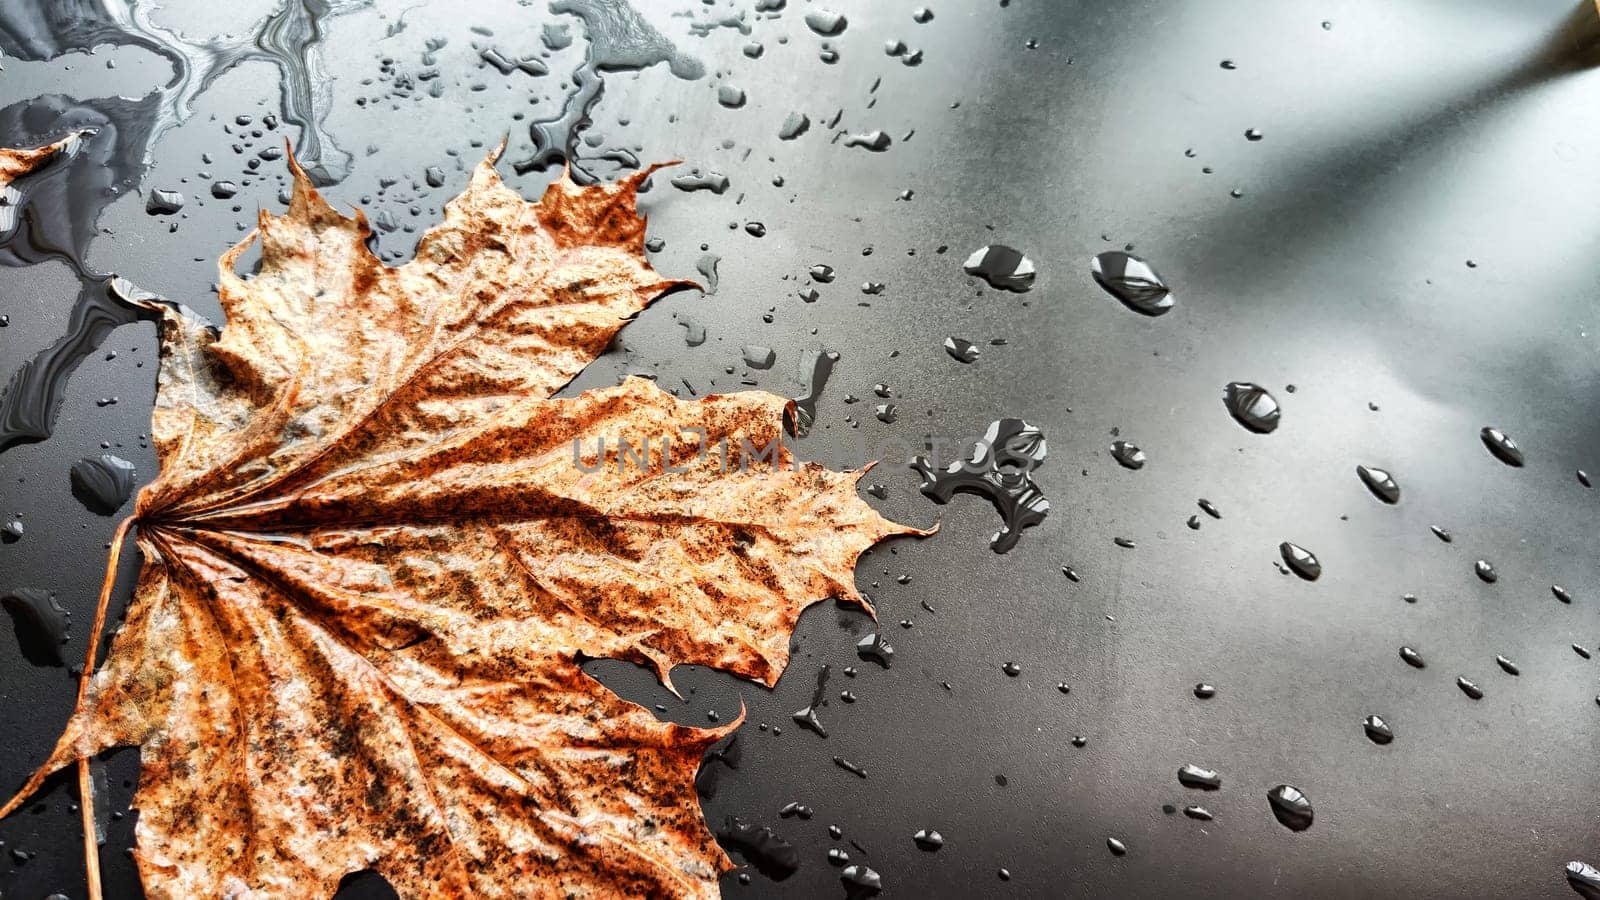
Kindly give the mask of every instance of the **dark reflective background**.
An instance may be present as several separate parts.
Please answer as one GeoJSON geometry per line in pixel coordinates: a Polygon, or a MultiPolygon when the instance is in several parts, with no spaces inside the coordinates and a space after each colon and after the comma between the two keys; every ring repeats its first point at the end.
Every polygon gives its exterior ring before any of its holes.
{"type": "MultiPolygon", "coordinates": [[[[569,390],[612,383],[626,371],[686,395],[748,386],[798,396],[808,349],[841,355],[819,401],[810,457],[849,463],[854,448],[883,449],[875,503],[899,521],[943,524],[939,535],[880,546],[857,572],[895,649],[893,668],[856,657],[873,623],[858,611],[820,603],[800,622],[791,668],[775,692],[697,669],[675,673],[681,703],[629,665],[587,666],[611,686],[696,724],[713,711],[749,724],[704,768],[703,805],[713,829],[730,816],[770,826],[799,850],[802,866],[774,884],[750,868],[724,880],[726,896],[842,896],[831,847],[881,874],[887,895],[1020,897],[1571,897],[1563,867],[1571,859],[1600,861],[1594,496],[1574,470],[1596,471],[1600,74],[1572,66],[1550,41],[1573,5],[1563,1],[929,2],[934,18],[915,21],[916,3],[829,1],[849,18],[842,34],[824,39],[806,27],[814,5],[757,14],[753,3],[635,3],[675,49],[654,65],[596,39],[577,17],[518,2],[335,4],[297,77],[305,47],[186,58],[157,40],[2,62],[0,104],[157,95],[135,167],[89,233],[86,264],[215,315],[214,258],[250,227],[257,207],[278,208],[282,160],[246,164],[320,120],[330,193],[384,227],[379,246],[396,261],[465,182],[466,172],[505,133],[509,183],[532,196],[552,174],[509,165],[536,152],[528,127],[594,87],[571,77],[585,59],[623,69],[605,73],[579,166],[604,177],[631,154],[727,175],[726,193],[681,191],[659,176],[648,198],[657,267],[669,275],[719,256],[715,294],[679,293],[651,306],[569,390]],[[1000,520],[982,498],[939,508],[902,462],[932,436],[970,438],[1013,415],[1043,429],[1050,445],[1035,478],[1053,511],[999,556],[988,548],[1000,520]],[[1096,285],[1090,259],[1129,244],[1172,285],[1176,304],[1159,317],[1137,315],[1096,285]],[[999,292],[962,272],[971,252],[995,242],[1021,249],[1039,274],[1028,293],[999,292]],[[1241,428],[1222,404],[1228,382],[1264,386],[1282,407],[1270,435],[1241,428]],[[1267,792],[1294,784],[1311,800],[1315,824],[1301,833],[1273,815],[1267,792]],[[1279,543],[1292,540],[1319,560],[1315,582],[1279,572],[1279,543]],[[1478,439],[1488,424],[1511,434],[1527,456],[1514,469],[1478,439]],[[1390,472],[1403,497],[1390,507],[1366,490],[1358,463],[1390,472]],[[819,710],[828,738],[791,720],[830,669],[819,710]],[[178,215],[145,211],[152,189],[182,191],[178,215]],[[1217,771],[1218,791],[1185,788],[1185,763],[1217,771]],[[1138,471],[1111,458],[1111,442],[1126,439],[1145,451],[1138,471]],[[1363,719],[1377,714],[1393,728],[1387,745],[1367,739],[1363,719]],[[881,153],[848,144],[881,129],[893,143],[881,153]],[[981,355],[962,365],[942,347],[954,336],[981,355]],[[745,346],[773,348],[768,370],[745,363],[745,346]],[[792,141],[779,128],[795,111],[811,126],[792,141]],[[689,347],[685,316],[706,326],[706,341],[689,347]],[[926,853],[912,841],[919,828],[946,842],[926,853]],[[232,179],[238,194],[216,199],[210,183],[232,179]],[[745,94],[737,108],[719,102],[719,86],[745,94]],[[832,283],[811,283],[812,265],[836,270],[832,283]],[[1410,645],[1427,661],[1417,670],[1399,656],[1410,645]],[[1483,559],[1499,573],[1493,584],[1474,574],[1483,559]],[[1467,678],[1484,694],[1474,701],[1455,684],[1467,678]]],[[[26,531],[0,548],[0,587],[53,590],[76,623],[66,653],[77,660],[115,519],[87,512],[70,494],[68,467],[103,446],[154,474],[148,432],[155,331],[147,323],[119,327],[68,381],[53,437],[0,452],[0,515],[26,531]]],[[[6,897],[84,896],[75,789],[62,780],[1,827],[0,890],[6,897]]],[[[0,784],[9,790],[44,757],[75,690],[63,668],[34,667],[0,628],[0,784]]],[[[78,280],[61,260],[0,272],[0,359],[9,373],[67,331],[78,280]]],[[[274,4],[178,2],[147,14],[194,46],[225,32],[246,37],[274,4]]],[[[109,897],[135,896],[131,814],[111,821],[104,859],[109,897]]],[[[111,811],[127,810],[138,761],[121,752],[108,765],[111,811]]],[[[9,145],[61,136],[21,115],[0,138],[9,145]]],[[[126,602],[136,560],[125,559],[117,603],[126,602]]],[[[367,878],[349,896],[384,896],[367,878]]]]}

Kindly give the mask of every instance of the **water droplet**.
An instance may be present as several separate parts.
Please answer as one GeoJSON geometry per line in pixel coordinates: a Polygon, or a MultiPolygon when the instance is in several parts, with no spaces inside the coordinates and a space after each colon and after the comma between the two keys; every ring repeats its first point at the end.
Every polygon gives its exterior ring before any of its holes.
{"type": "Polygon", "coordinates": [[[725,175],[715,172],[702,173],[697,169],[688,174],[672,178],[670,182],[674,188],[687,192],[706,190],[719,195],[724,194],[731,185],[730,179],[725,175]]]}
{"type": "Polygon", "coordinates": [[[210,187],[210,192],[213,197],[217,199],[229,199],[233,197],[238,193],[239,189],[238,185],[231,181],[223,180],[214,182],[210,187]]]}
{"type": "Polygon", "coordinates": [[[705,341],[707,336],[706,326],[698,320],[690,316],[679,314],[674,315],[679,324],[685,328],[685,339],[687,346],[694,347],[702,345],[705,341]]]}
{"type": "Polygon", "coordinates": [[[1225,59],[1220,62],[1220,66],[1222,69],[1231,71],[1237,69],[1236,63],[1230,59],[1225,59]]]}
{"type": "Polygon", "coordinates": [[[1116,536],[1112,539],[1116,546],[1126,549],[1135,549],[1137,545],[1135,541],[1126,537],[1116,536]]]}
{"type": "Polygon", "coordinates": [[[1192,819],[1203,821],[1211,821],[1214,817],[1212,813],[1203,806],[1193,805],[1184,807],[1183,814],[1192,819]]]}
{"type": "Polygon", "coordinates": [[[437,188],[441,187],[445,184],[446,178],[445,174],[441,168],[437,166],[427,166],[424,173],[425,181],[430,187],[437,188]]]}
{"type": "Polygon", "coordinates": [[[1107,847],[1114,856],[1122,857],[1128,852],[1126,845],[1121,840],[1111,837],[1107,839],[1107,847]]]}
{"type": "Polygon", "coordinates": [[[1430,525],[1430,529],[1435,536],[1443,542],[1448,543],[1453,542],[1453,534],[1447,529],[1438,525],[1430,525]]]}
{"type": "Polygon", "coordinates": [[[1573,601],[1572,595],[1566,589],[1559,585],[1552,585],[1551,590],[1556,599],[1565,604],[1571,604],[1573,601]]]}
{"type": "Polygon", "coordinates": [[[1255,142],[1261,141],[1264,136],[1259,130],[1251,128],[1246,130],[1243,134],[1248,141],[1255,142]]]}
{"type": "Polygon", "coordinates": [[[745,105],[746,95],[743,89],[729,83],[723,83],[717,87],[718,103],[726,108],[739,108],[745,105]]]}
{"type": "Polygon", "coordinates": [[[1171,310],[1175,304],[1175,297],[1159,274],[1143,259],[1122,251],[1108,251],[1095,256],[1091,263],[1091,275],[1103,289],[1118,299],[1131,310],[1151,317],[1163,315],[1171,310]]]}
{"type": "Polygon", "coordinates": [[[1575,474],[1578,481],[1586,488],[1592,488],[1592,483],[1590,477],[1586,471],[1581,469],[1577,469],[1575,474]]]}
{"type": "Polygon", "coordinates": [[[1482,689],[1475,683],[1462,676],[1458,676],[1456,683],[1463,693],[1470,698],[1474,700],[1480,700],[1484,695],[1482,689]]]}
{"type": "Polygon", "coordinates": [[[1498,580],[1498,576],[1497,572],[1492,564],[1485,560],[1480,559],[1475,562],[1474,566],[1474,570],[1478,577],[1486,583],[1494,583],[1498,580]]]}
{"type": "Polygon", "coordinates": [[[1493,455],[1506,464],[1515,467],[1522,467],[1524,463],[1524,456],[1516,442],[1503,432],[1498,429],[1485,426],[1479,434],[1483,442],[1493,455]]]}
{"type": "Polygon", "coordinates": [[[1249,382],[1232,382],[1226,386],[1224,399],[1228,410],[1239,423],[1250,430],[1259,433],[1271,433],[1279,426],[1280,409],[1274,397],[1264,388],[1249,382]]]}
{"type": "Polygon", "coordinates": [[[807,435],[815,421],[817,402],[833,371],[833,367],[841,357],[836,351],[814,350],[803,351],[801,370],[806,373],[805,389],[801,396],[794,398],[794,415],[790,421],[786,416],[786,428],[791,434],[802,437],[807,435]]]}
{"type": "Polygon", "coordinates": [[[1218,508],[1207,499],[1201,498],[1197,502],[1200,509],[1214,519],[1220,520],[1222,516],[1218,508]]]}
{"type": "Polygon", "coordinates": [[[1589,650],[1581,645],[1574,643],[1571,646],[1575,653],[1585,660],[1591,659],[1591,654],[1589,650]]]}
{"type": "Polygon", "coordinates": [[[764,237],[767,232],[766,226],[762,223],[758,221],[747,222],[744,227],[747,234],[757,238],[764,237]]]}
{"type": "Polygon", "coordinates": [[[769,369],[774,363],[776,358],[775,351],[768,347],[757,345],[748,345],[742,348],[742,354],[745,363],[755,369],[769,369]]]}
{"type": "Polygon", "coordinates": [[[848,864],[850,858],[848,853],[844,850],[840,848],[830,848],[827,852],[827,859],[830,865],[836,866],[844,866],[848,864]]]}
{"type": "Polygon", "coordinates": [[[832,266],[825,264],[816,264],[809,267],[808,274],[813,281],[825,284],[833,282],[835,278],[835,271],[832,266]]]}
{"type": "Polygon", "coordinates": [[[778,135],[781,140],[792,140],[804,134],[809,128],[811,123],[808,116],[799,112],[790,112],[780,127],[778,135]]]}
{"type": "Polygon", "coordinates": [[[1589,864],[1581,861],[1572,861],[1566,864],[1566,875],[1570,886],[1581,896],[1589,900],[1600,900],[1600,870],[1589,864]]]}
{"type": "Polygon", "coordinates": [[[1178,781],[1185,787],[1203,790],[1218,790],[1221,785],[1221,780],[1218,772],[1191,764],[1187,764],[1178,769],[1178,781]]]}
{"type": "Polygon", "coordinates": [[[1198,514],[1192,514],[1186,521],[1187,526],[1192,530],[1199,530],[1201,527],[1201,521],[1198,514]]]}
{"type": "Polygon", "coordinates": [[[864,637],[858,641],[856,646],[857,654],[861,659],[875,662],[885,668],[890,668],[894,652],[893,648],[881,633],[875,632],[864,637]]]}
{"type": "Polygon", "coordinates": [[[1401,493],[1400,487],[1388,471],[1359,464],[1356,469],[1358,475],[1362,481],[1373,494],[1385,503],[1392,504],[1398,503],[1401,493]]]}
{"type": "Polygon", "coordinates": [[[1267,795],[1273,814],[1280,823],[1291,830],[1297,832],[1306,830],[1312,825],[1314,813],[1310,801],[1298,788],[1283,783],[1270,790],[1267,795]]]}
{"type": "Polygon", "coordinates": [[[875,130],[870,132],[847,135],[843,142],[846,147],[859,147],[874,152],[882,152],[888,149],[893,143],[892,138],[885,132],[881,130],[875,130]]]}
{"type": "Polygon", "coordinates": [[[146,212],[151,215],[172,215],[181,211],[185,204],[185,198],[182,192],[158,189],[152,189],[148,197],[146,205],[146,212]]]}
{"type": "Polygon", "coordinates": [[[1520,667],[1510,659],[1503,655],[1496,655],[1496,664],[1506,673],[1513,676],[1520,676],[1520,667]]]}
{"type": "Polygon", "coordinates": [[[1280,544],[1279,549],[1283,560],[1295,574],[1305,580],[1314,581],[1318,579],[1322,571],[1320,563],[1315,555],[1294,543],[1285,541],[1280,544]]]}
{"type": "Polygon", "coordinates": [[[836,766],[863,779],[868,778],[867,773],[864,768],[841,756],[835,756],[831,758],[836,766]]]}
{"type": "Polygon", "coordinates": [[[1126,441],[1117,440],[1111,446],[1111,452],[1114,459],[1125,468],[1132,470],[1142,469],[1146,461],[1145,455],[1140,448],[1126,441]]]}
{"type": "Polygon", "coordinates": [[[1074,748],[1083,748],[1087,743],[1087,738],[1081,735],[1075,735],[1070,742],[1074,748]]]}
{"type": "Polygon", "coordinates": [[[10,519],[0,526],[0,539],[7,543],[13,543],[19,540],[24,536],[25,528],[22,522],[18,519],[10,519]]]}
{"type": "Polygon", "coordinates": [[[768,827],[744,823],[736,817],[729,817],[717,832],[717,838],[727,848],[739,853],[764,875],[776,881],[784,880],[794,874],[800,868],[800,858],[797,850],[768,827]]]}
{"type": "Polygon", "coordinates": [[[1417,669],[1422,669],[1426,667],[1425,661],[1419,652],[1408,646],[1402,646],[1399,651],[1400,658],[1408,664],[1417,669]]]}
{"type": "Polygon", "coordinates": [[[1384,719],[1377,715],[1368,715],[1362,723],[1366,734],[1375,744],[1385,745],[1393,741],[1394,735],[1392,729],[1384,719]]]}
{"type": "Polygon", "coordinates": [[[887,424],[892,424],[898,419],[897,409],[894,404],[880,404],[875,407],[875,415],[878,420],[887,424]]]}
{"type": "Polygon", "coordinates": [[[1020,664],[1014,661],[1008,661],[1003,665],[1002,670],[1007,676],[1014,677],[1019,676],[1022,670],[1020,664]]]}
{"type": "Polygon", "coordinates": [[[104,454],[96,458],[83,458],[73,465],[70,471],[70,477],[73,494],[86,508],[101,515],[112,515],[127,502],[133,491],[136,474],[133,463],[111,454],[104,454]]]}
{"type": "Polygon", "coordinates": [[[912,17],[915,22],[919,24],[924,24],[933,20],[934,16],[933,12],[929,9],[925,7],[920,7],[913,12],[912,17]]]}
{"type": "Polygon", "coordinates": [[[1035,264],[1018,250],[1005,245],[995,244],[983,247],[971,254],[963,264],[964,272],[981,277],[993,288],[1017,292],[1026,292],[1031,288],[1036,275],[1035,264]]]}
{"type": "Polygon", "coordinates": [[[0,605],[11,616],[22,655],[33,665],[59,667],[67,665],[63,647],[68,640],[67,633],[70,622],[70,614],[60,606],[50,592],[33,588],[17,588],[0,597],[0,605]]]}
{"type": "Polygon", "coordinates": [[[837,12],[826,9],[816,9],[806,14],[804,18],[805,22],[810,29],[817,34],[826,37],[834,37],[845,31],[848,25],[847,17],[837,12]]]}
{"type": "Polygon", "coordinates": [[[966,364],[976,361],[980,354],[980,350],[971,342],[961,338],[949,337],[944,342],[944,348],[951,357],[957,361],[966,364]]]}
{"type": "Polygon", "coordinates": [[[913,834],[913,840],[918,848],[932,853],[942,848],[944,844],[944,839],[938,830],[922,829],[913,834]]]}
{"type": "Polygon", "coordinates": [[[1066,682],[1058,682],[1057,687],[1058,691],[1063,694],[1067,694],[1070,693],[1071,689],[1070,685],[1066,682]]]}
{"type": "Polygon", "coordinates": [[[1062,569],[1063,576],[1072,582],[1077,583],[1081,581],[1081,578],[1077,572],[1071,566],[1063,566],[1062,569]]]}
{"type": "Polygon", "coordinates": [[[1209,699],[1215,695],[1217,691],[1216,687],[1208,683],[1202,682],[1196,684],[1193,689],[1194,696],[1200,699],[1209,699]]]}

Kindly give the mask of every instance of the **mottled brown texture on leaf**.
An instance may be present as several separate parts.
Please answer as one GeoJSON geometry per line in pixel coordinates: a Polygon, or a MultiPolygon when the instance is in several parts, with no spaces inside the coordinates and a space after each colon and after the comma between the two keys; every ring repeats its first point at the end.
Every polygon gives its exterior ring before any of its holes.
{"type": "Polygon", "coordinates": [[[0,192],[18,179],[41,167],[58,152],[67,148],[81,138],[81,133],[76,132],[55,142],[38,148],[22,149],[0,148],[0,192]]]}
{"type": "Polygon", "coordinates": [[[705,664],[771,684],[785,667],[789,633],[804,606],[831,595],[861,601],[851,577],[857,555],[884,536],[914,531],[883,519],[854,493],[858,475],[793,464],[787,452],[741,471],[743,449],[778,441],[785,400],[759,392],[680,401],[641,378],[569,399],[550,399],[647,303],[675,285],[647,265],[634,193],[647,172],[606,187],[557,182],[534,204],[501,184],[490,159],[404,267],[386,268],[366,248],[367,222],[334,211],[299,173],[287,216],[261,215],[258,232],[222,259],[221,301],[229,324],[220,333],[185,312],[163,306],[162,362],[153,428],[162,474],[139,494],[137,538],[145,559],[126,624],[44,771],[118,744],[142,746],[136,860],[151,898],[330,896],[344,874],[375,868],[405,897],[713,897],[728,861],[705,827],[691,782],[706,747],[729,731],[663,724],[582,673],[578,655],[635,660],[665,676],[675,664],[705,664]],[[618,469],[617,439],[649,436],[651,462],[618,469]],[[247,281],[234,274],[234,260],[259,239],[260,273],[247,281]],[[730,448],[696,459],[695,429],[730,448]]]}

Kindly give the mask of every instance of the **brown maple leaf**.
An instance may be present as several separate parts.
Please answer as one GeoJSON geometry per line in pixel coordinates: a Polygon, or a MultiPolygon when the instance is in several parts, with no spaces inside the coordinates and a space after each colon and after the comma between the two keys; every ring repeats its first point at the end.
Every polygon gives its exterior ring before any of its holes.
{"type": "Polygon", "coordinates": [[[56,153],[69,148],[81,138],[83,132],[76,132],[50,144],[35,148],[27,149],[0,148],[0,192],[4,191],[15,181],[39,168],[51,159],[56,153]]]}
{"type": "Polygon", "coordinates": [[[660,277],[646,262],[634,196],[647,171],[610,186],[579,187],[563,178],[532,204],[502,185],[491,155],[404,266],[387,268],[370,252],[366,218],[336,213],[292,162],[296,188],[286,216],[261,214],[258,231],[222,257],[220,295],[228,326],[219,332],[190,313],[163,304],[161,363],[153,429],[162,471],[139,495],[134,521],[144,563],[126,621],[53,753],[21,793],[28,796],[48,773],[119,744],[142,747],[135,857],[149,897],[327,897],[349,872],[376,869],[405,897],[712,897],[729,862],[706,829],[691,782],[706,748],[733,728],[699,729],[661,722],[581,672],[580,657],[618,657],[651,666],[665,682],[672,665],[700,663],[773,685],[786,663],[788,637],[803,607],[827,596],[865,602],[852,585],[857,555],[886,535],[921,532],[885,520],[856,496],[854,474],[795,464],[779,439],[787,400],[757,391],[682,402],[642,378],[568,399],[552,399],[648,302],[685,282],[660,277]],[[251,280],[235,275],[235,261],[259,239],[262,263],[251,280]],[[649,444],[644,463],[619,454],[619,440],[649,444]]]}

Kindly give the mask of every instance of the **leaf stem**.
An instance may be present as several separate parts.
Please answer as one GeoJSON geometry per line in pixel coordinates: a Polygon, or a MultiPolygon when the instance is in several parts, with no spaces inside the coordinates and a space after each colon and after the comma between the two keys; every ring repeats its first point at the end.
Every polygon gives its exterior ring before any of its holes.
{"type": "MultiPolygon", "coordinates": [[[[73,715],[76,716],[83,706],[95,668],[98,648],[102,635],[110,597],[115,585],[118,564],[122,545],[130,529],[136,523],[136,517],[130,516],[119,523],[111,540],[107,564],[87,644],[86,657],[80,679],[73,715]]],[[[103,900],[95,819],[93,788],[90,761],[87,756],[78,755],[77,768],[84,842],[85,865],[89,900],[103,900]]]]}

